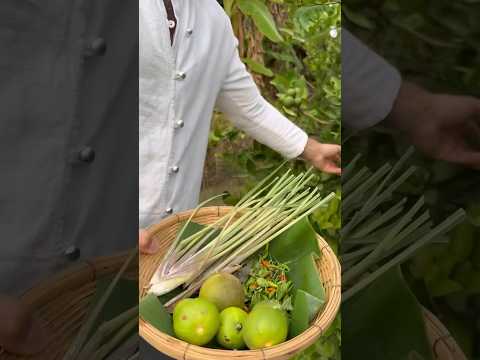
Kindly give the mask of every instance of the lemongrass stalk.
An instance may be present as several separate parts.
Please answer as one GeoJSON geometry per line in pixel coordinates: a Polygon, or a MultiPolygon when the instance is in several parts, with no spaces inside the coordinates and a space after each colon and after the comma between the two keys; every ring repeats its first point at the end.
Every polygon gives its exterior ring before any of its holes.
{"type": "MultiPolygon", "coordinates": [[[[212,251],[217,244],[221,239],[223,244],[220,249],[224,248],[229,245],[225,241],[225,240],[232,237],[235,233],[239,231],[240,226],[232,227],[228,226],[231,221],[235,215],[235,212],[230,218],[227,224],[221,233],[213,243],[209,243],[207,246],[212,251]]],[[[236,221],[234,225],[239,225],[246,221],[250,221],[251,218],[258,217],[257,213],[250,212],[236,221]]],[[[295,192],[303,183],[302,180],[304,180],[308,173],[302,174],[304,175],[299,175],[297,178],[298,181],[302,182],[302,183],[296,184],[294,189],[287,193],[287,199],[295,194],[295,192]]],[[[273,197],[265,204],[268,206],[278,197],[283,194],[281,192],[273,197]]],[[[301,198],[309,193],[307,189],[306,191],[296,198],[296,200],[301,198]]],[[[283,200],[280,204],[282,204],[287,200],[283,200]]],[[[308,181],[312,178],[310,177],[306,180],[308,181]]],[[[286,187],[287,191],[290,188],[286,187]]]]}
{"type": "MultiPolygon", "coordinates": [[[[165,256],[164,257],[165,260],[166,258],[165,267],[168,267],[168,260],[178,244],[185,230],[186,226],[186,225],[182,227],[182,228],[177,235],[175,239],[169,248],[165,256]]],[[[214,200],[224,195],[222,194],[223,195],[218,195],[214,196],[199,204],[195,210],[192,213],[190,217],[187,222],[187,224],[190,222],[193,217],[197,214],[201,207],[214,200]]]]}
{"type": "Polygon", "coordinates": [[[113,319],[103,323],[96,332],[92,335],[90,339],[85,345],[79,354],[78,359],[89,359],[98,348],[104,340],[105,338],[109,336],[130,320],[133,318],[138,316],[138,311],[139,307],[138,305],[133,308],[126,311],[113,319]]]}
{"type": "Polygon", "coordinates": [[[402,228],[406,226],[411,219],[418,211],[423,204],[424,203],[423,198],[420,198],[414,206],[397,222],[391,230],[386,236],[384,240],[366,257],[359,262],[356,266],[352,268],[344,274],[343,279],[344,283],[348,284],[354,280],[361,274],[374,264],[380,255],[388,248],[390,244],[394,242],[396,235],[400,232],[402,228]]]}
{"type": "Polygon", "coordinates": [[[205,279],[212,274],[226,269],[229,265],[235,262],[240,263],[265,246],[272,240],[298,222],[318,209],[319,207],[324,205],[336,196],[333,192],[299,216],[297,210],[296,211],[275,227],[273,231],[270,231],[270,235],[264,240],[258,243],[251,249],[246,249],[251,245],[251,241],[247,243],[247,246],[243,246],[236,250],[234,254],[230,255],[227,259],[215,266],[211,269],[203,274],[196,282],[191,284],[188,289],[169,301],[165,306],[170,307],[180,299],[186,296],[193,294],[200,286],[205,279]],[[294,219],[296,215],[298,217],[294,219]]]}
{"type": "Polygon", "coordinates": [[[380,276],[393,267],[400,264],[412,256],[418,250],[430,242],[438,236],[447,232],[464,220],[466,214],[464,210],[460,209],[431,231],[422,238],[413,244],[401,253],[383,265],[376,271],[361,279],[350,288],[342,293],[342,302],[345,302],[380,276]]]}
{"type": "Polygon", "coordinates": [[[80,329],[74,341],[67,351],[64,357],[64,360],[72,360],[76,359],[86,341],[88,336],[92,329],[97,319],[119,281],[129,266],[132,260],[138,257],[138,246],[131,253],[120,269],[107,289],[96,305],[89,314],[88,317],[80,329]]]}
{"type": "Polygon", "coordinates": [[[132,319],[119,330],[107,343],[103,345],[97,350],[91,360],[102,360],[120,344],[138,325],[138,316],[137,318],[132,319]]]}

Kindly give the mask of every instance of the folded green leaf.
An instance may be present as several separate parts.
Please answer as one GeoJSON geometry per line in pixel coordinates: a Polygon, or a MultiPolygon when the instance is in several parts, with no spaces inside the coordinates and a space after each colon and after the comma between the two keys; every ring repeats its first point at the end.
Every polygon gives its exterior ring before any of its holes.
{"type": "Polygon", "coordinates": [[[139,305],[139,314],[142,319],[149,323],[156,328],[166,334],[173,336],[172,318],[163,305],[156,296],[152,294],[147,294],[141,301],[139,305]]]}
{"type": "Polygon", "coordinates": [[[324,299],[321,299],[310,294],[302,290],[297,290],[295,296],[293,309],[291,315],[291,321],[290,326],[289,337],[292,338],[302,333],[309,327],[311,322],[315,317],[318,313],[324,303],[324,299]]]}

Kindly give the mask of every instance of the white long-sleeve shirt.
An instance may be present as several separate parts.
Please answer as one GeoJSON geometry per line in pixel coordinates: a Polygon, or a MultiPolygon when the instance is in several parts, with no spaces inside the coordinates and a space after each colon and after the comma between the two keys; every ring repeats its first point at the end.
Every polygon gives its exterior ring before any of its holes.
{"type": "Polygon", "coordinates": [[[355,130],[361,130],[375,125],[382,121],[390,112],[393,106],[402,82],[401,76],[398,70],[356,38],[347,29],[342,29],[342,124],[348,128],[355,130]]]}
{"type": "Polygon", "coordinates": [[[140,32],[139,36],[140,58],[139,81],[140,102],[139,117],[139,221],[141,228],[157,222],[168,214],[197,206],[212,114],[216,105],[237,126],[259,141],[289,158],[297,157],[303,152],[308,138],[307,134],[287,119],[262,97],[252,78],[239,58],[236,40],[228,17],[215,0],[173,0],[177,23],[173,46],[171,46],[166,11],[162,0],[140,0],[140,32]]]}

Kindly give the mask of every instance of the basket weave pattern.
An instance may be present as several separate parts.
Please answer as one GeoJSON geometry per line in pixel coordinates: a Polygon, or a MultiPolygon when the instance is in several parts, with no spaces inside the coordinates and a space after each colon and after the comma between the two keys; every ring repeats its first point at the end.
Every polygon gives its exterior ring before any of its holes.
{"type": "MultiPolygon", "coordinates": [[[[276,346],[260,350],[250,351],[233,351],[212,349],[191,345],[161,332],[142,319],[139,322],[139,331],[141,336],[159,351],[176,359],[187,360],[206,360],[219,359],[258,360],[262,359],[277,360],[285,360],[290,358],[298,352],[313,344],[330,325],[333,321],[339,309],[341,300],[341,276],[340,265],[335,255],[329,246],[322,238],[318,237],[319,245],[322,255],[316,264],[326,292],[326,304],[308,329],[300,335],[290,340],[276,346]]],[[[144,297],[147,293],[146,289],[164,254],[175,237],[181,223],[189,219],[192,211],[186,211],[172,216],[153,226],[149,230],[160,248],[159,254],[151,255],[141,255],[139,268],[140,272],[140,297],[144,297]]],[[[211,224],[230,211],[231,207],[208,207],[200,210],[192,220],[205,225],[211,224]]]]}
{"type": "MultiPolygon", "coordinates": [[[[25,293],[22,297],[23,302],[35,310],[37,316],[45,323],[52,338],[50,343],[45,351],[34,356],[23,356],[5,353],[0,354],[0,360],[26,359],[31,360],[51,360],[62,359],[68,348],[78,332],[85,319],[95,292],[97,280],[107,276],[111,276],[117,273],[129,255],[124,253],[115,256],[98,258],[94,261],[85,261],[47,280],[25,293]]],[[[135,263],[129,269],[129,279],[138,270],[135,263]]]]}

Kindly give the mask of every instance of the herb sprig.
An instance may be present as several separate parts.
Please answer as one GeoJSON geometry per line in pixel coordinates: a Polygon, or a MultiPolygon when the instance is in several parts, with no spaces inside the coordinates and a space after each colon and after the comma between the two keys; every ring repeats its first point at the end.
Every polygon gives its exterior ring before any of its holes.
{"type": "Polygon", "coordinates": [[[254,260],[247,280],[244,285],[247,303],[252,309],[257,303],[268,300],[274,300],[279,302],[283,310],[290,311],[293,309],[291,296],[292,286],[292,282],[288,280],[287,276],[289,269],[288,265],[276,261],[268,252],[268,247],[254,260]]]}

